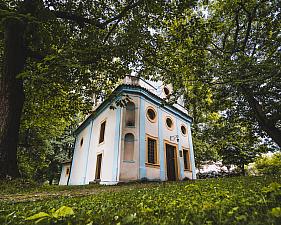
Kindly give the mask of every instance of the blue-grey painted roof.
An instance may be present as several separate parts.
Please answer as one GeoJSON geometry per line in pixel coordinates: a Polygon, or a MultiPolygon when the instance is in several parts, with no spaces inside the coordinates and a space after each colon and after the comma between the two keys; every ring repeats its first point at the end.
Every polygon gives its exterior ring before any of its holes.
{"type": "Polygon", "coordinates": [[[122,84],[116,88],[106,100],[102,102],[92,114],[79,126],[77,128],[74,132],[75,135],[79,134],[89,123],[91,121],[97,117],[99,115],[108,107],[119,97],[123,94],[132,94],[141,96],[157,105],[173,114],[190,123],[192,123],[193,119],[188,115],[182,111],[172,105],[167,104],[167,102],[158,96],[152,93],[148,90],[140,86],[134,85],[122,84]]]}

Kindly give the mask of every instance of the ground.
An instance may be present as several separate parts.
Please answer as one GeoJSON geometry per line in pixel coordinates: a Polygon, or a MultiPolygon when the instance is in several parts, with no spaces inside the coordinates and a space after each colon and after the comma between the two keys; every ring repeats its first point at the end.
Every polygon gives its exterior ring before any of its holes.
{"type": "Polygon", "coordinates": [[[91,185],[66,187],[58,186],[41,186],[33,183],[17,182],[0,183],[0,224],[41,224],[281,224],[281,177],[239,177],[177,182],[149,183],[135,183],[112,186],[91,185]]]}

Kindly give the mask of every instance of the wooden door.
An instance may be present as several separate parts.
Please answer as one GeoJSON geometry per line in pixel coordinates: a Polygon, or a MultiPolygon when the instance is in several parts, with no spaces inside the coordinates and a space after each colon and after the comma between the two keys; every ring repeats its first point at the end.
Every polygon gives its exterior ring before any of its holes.
{"type": "Polygon", "coordinates": [[[100,180],[101,174],[101,170],[102,158],[102,154],[98,154],[100,155],[97,155],[96,165],[96,169],[95,178],[96,180],[100,180]]]}
{"type": "Polygon", "coordinates": [[[177,179],[177,175],[176,170],[177,170],[176,163],[176,150],[175,146],[174,146],[167,144],[166,145],[166,163],[167,177],[169,181],[175,181],[177,179]]]}

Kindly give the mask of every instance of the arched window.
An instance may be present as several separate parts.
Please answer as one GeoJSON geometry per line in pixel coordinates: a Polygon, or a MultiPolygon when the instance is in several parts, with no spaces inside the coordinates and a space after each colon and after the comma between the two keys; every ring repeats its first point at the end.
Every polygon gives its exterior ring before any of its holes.
{"type": "Polygon", "coordinates": [[[134,159],[134,135],[130,133],[128,133],[125,135],[124,142],[124,160],[126,160],[130,161],[134,159]]]}
{"type": "Polygon", "coordinates": [[[126,114],[125,118],[126,118],[125,120],[127,128],[128,127],[135,126],[135,104],[133,102],[129,102],[128,104],[127,102],[126,110],[126,114]]]}

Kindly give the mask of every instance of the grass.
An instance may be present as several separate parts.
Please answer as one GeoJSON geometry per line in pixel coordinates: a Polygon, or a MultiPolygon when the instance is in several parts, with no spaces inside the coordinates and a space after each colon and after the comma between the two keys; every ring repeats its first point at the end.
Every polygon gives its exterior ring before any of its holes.
{"type": "Polygon", "coordinates": [[[149,183],[136,183],[124,185],[110,186],[89,185],[85,186],[62,187],[56,186],[42,186],[33,184],[11,183],[6,184],[0,183],[0,224],[33,224],[37,222],[41,224],[281,224],[281,177],[236,177],[232,178],[215,179],[179,182],[149,183]],[[15,192],[20,187],[19,191],[15,192]]]}

